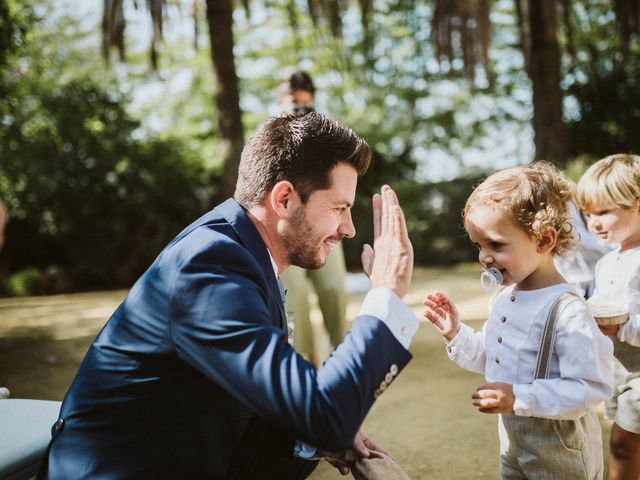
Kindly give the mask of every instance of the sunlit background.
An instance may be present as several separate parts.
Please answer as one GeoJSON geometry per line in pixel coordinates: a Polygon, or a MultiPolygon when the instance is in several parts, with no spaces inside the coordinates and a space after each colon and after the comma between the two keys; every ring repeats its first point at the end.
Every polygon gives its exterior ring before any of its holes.
{"type": "Polygon", "coordinates": [[[100,2],[53,0],[46,2],[3,0],[0,5],[0,194],[10,213],[6,246],[0,258],[0,292],[5,296],[128,287],[167,241],[184,225],[231,193],[242,144],[261,121],[277,113],[275,88],[294,69],[308,70],[317,85],[316,109],[343,122],[368,139],[375,151],[375,165],[361,183],[356,218],[359,235],[345,245],[348,267],[357,270],[360,245],[370,239],[369,195],[384,182],[395,186],[405,207],[418,264],[447,264],[474,259],[460,226],[459,211],[472,185],[492,170],[537,159],[550,160],[576,174],[601,155],[636,149],[640,111],[637,2],[616,0],[538,2],[519,0],[409,0],[219,1],[185,0],[159,1],[107,0],[100,2]]]}

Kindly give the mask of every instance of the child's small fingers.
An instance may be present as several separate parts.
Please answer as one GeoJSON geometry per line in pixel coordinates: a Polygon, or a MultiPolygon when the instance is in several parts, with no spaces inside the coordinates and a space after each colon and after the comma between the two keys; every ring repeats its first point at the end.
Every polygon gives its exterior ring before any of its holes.
{"type": "Polygon", "coordinates": [[[495,398],[496,395],[495,390],[486,389],[482,389],[480,386],[472,395],[472,399],[480,399],[491,398],[495,398]]]}
{"type": "Polygon", "coordinates": [[[434,293],[430,293],[428,294],[427,294],[424,301],[428,301],[427,300],[434,302],[438,301],[439,297],[434,293]]]}
{"type": "Polygon", "coordinates": [[[498,405],[495,399],[487,398],[483,398],[481,399],[476,399],[472,400],[472,404],[477,407],[482,408],[494,408],[498,405]]]}
{"type": "Polygon", "coordinates": [[[423,316],[432,322],[432,323],[436,321],[439,317],[436,313],[431,310],[425,310],[423,314],[423,316]]]}
{"type": "Polygon", "coordinates": [[[497,414],[501,412],[500,411],[498,408],[480,408],[477,410],[481,413],[493,414],[497,414]]]}
{"type": "Polygon", "coordinates": [[[430,299],[424,299],[426,300],[422,303],[427,307],[433,309],[439,308],[440,306],[440,304],[430,299]]]}

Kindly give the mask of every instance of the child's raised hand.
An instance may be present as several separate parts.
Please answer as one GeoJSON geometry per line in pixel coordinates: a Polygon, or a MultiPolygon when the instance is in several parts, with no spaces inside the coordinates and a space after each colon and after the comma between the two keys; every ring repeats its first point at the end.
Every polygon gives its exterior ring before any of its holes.
{"type": "Polygon", "coordinates": [[[423,303],[428,308],[422,313],[449,342],[455,337],[459,329],[459,315],[457,309],[454,304],[447,296],[437,291],[432,294],[428,294],[423,303]]]}
{"type": "Polygon", "coordinates": [[[515,400],[513,392],[513,385],[500,382],[481,384],[472,395],[472,402],[474,406],[478,407],[479,411],[483,413],[514,413],[513,407],[515,400]]]}

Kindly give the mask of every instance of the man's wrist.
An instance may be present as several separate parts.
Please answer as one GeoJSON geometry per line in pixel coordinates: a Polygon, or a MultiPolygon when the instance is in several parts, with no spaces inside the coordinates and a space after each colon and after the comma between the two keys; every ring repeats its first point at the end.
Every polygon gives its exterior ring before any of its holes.
{"type": "Polygon", "coordinates": [[[363,301],[360,311],[360,315],[371,315],[381,320],[388,327],[395,338],[408,350],[411,340],[419,327],[419,323],[411,309],[389,288],[382,287],[370,290],[363,301]]]}

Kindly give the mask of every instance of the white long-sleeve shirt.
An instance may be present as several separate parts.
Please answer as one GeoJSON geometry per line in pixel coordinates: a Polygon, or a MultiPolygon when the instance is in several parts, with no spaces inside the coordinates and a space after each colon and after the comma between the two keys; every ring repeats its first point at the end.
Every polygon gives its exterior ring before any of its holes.
{"type": "Polygon", "coordinates": [[[612,370],[611,363],[613,348],[611,340],[601,333],[585,303],[580,299],[571,302],[559,312],[556,325],[556,335],[548,379],[534,379],[537,357],[543,331],[549,311],[555,299],[567,291],[575,292],[575,287],[568,284],[560,284],[537,290],[518,291],[512,286],[504,288],[493,297],[489,317],[481,331],[477,332],[463,323],[457,335],[447,346],[448,357],[464,368],[484,374],[488,382],[502,382],[512,384],[515,398],[514,409],[516,415],[560,419],[576,419],[600,402],[610,397],[612,393],[612,370]]]}
{"type": "Polygon", "coordinates": [[[628,306],[629,310],[629,320],[622,325],[617,334],[619,340],[640,348],[640,246],[620,252],[620,248],[610,252],[603,256],[596,265],[595,273],[596,277],[596,286],[592,297],[605,301],[628,306]]]}

